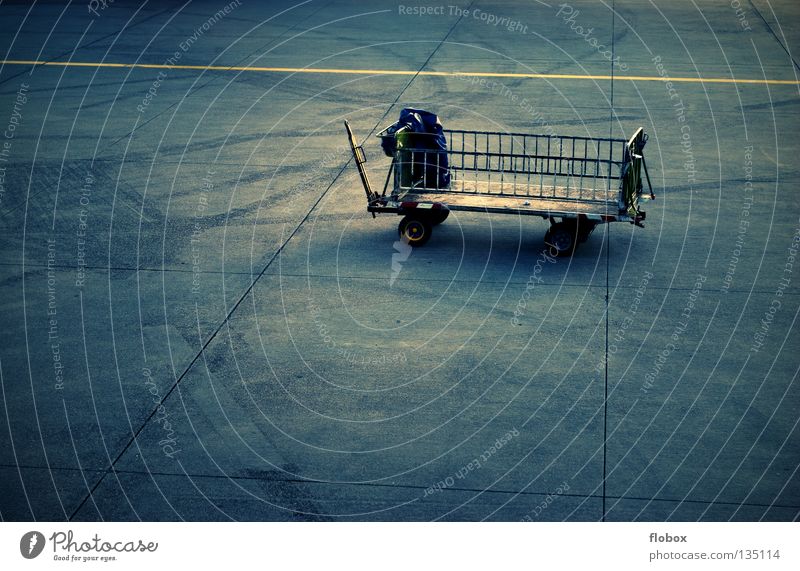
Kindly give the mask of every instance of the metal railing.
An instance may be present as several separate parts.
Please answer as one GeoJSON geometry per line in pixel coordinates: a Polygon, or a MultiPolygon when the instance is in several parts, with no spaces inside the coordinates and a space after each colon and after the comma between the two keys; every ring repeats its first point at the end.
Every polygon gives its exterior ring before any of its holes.
{"type": "Polygon", "coordinates": [[[610,202],[622,199],[619,181],[624,175],[630,154],[627,150],[628,141],[621,139],[598,138],[455,130],[444,130],[448,149],[444,151],[426,148],[424,135],[417,135],[412,147],[398,147],[395,155],[394,192],[455,192],[566,200],[610,202]]]}

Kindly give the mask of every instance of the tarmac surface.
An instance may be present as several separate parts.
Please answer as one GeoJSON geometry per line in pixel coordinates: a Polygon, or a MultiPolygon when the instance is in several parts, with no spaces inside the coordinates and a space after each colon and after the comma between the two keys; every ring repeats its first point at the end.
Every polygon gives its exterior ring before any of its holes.
{"type": "Polygon", "coordinates": [[[791,521],[800,517],[799,344],[800,128],[800,4],[792,1],[690,2],[464,2],[457,5],[343,2],[117,2],[0,3],[0,389],[0,516],[4,520],[232,520],[791,521]],[[625,138],[642,126],[651,138],[644,150],[657,199],[646,204],[646,228],[620,223],[601,226],[573,257],[550,262],[542,253],[547,221],[526,216],[453,213],[424,247],[405,254],[397,246],[397,217],[370,217],[342,124],[347,118],[366,151],[373,186],[383,185],[389,163],[373,134],[396,119],[403,106],[437,112],[446,128],[625,138]]]}

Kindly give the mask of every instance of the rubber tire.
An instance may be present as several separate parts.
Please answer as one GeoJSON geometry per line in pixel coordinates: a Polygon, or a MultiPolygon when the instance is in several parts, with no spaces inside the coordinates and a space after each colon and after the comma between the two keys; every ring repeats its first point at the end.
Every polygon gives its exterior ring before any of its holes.
{"type": "Polygon", "coordinates": [[[430,221],[432,225],[437,225],[442,223],[448,218],[450,211],[446,209],[439,209],[435,210],[431,210],[430,221]]]}
{"type": "Polygon", "coordinates": [[[403,218],[399,224],[398,231],[400,238],[412,247],[421,247],[430,239],[432,232],[432,224],[427,218],[410,215],[403,218]]]}
{"type": "Polygon", "coordinates": [[[544,241],[550,248],[551,255],[558,257],[567,257],[573,254],[579,242],[577,224],[566,222],[560,222],[551,226],[545,235],[544,241]]]}

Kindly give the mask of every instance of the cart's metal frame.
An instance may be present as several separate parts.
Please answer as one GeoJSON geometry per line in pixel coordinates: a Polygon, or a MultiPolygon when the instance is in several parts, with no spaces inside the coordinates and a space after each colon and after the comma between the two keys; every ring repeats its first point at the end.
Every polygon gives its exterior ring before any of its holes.
{"type": "MultiPolygon", "coordinates": [[[[399,233],[413,246],[422,246],[430,237],[432,226],[443,221],[451,210],[540,216],[552,222],[544,240],[557,255],[570,255],[591,233],[598,223],[628,222],[641,226],[647,214],[640,210],[640,200],[654,197],[643,153],[648,137],[640,127],[630,139],[594,138],[571,136],[453,130],[443,130],[448,150],[435,150],[435,145],[426,144],[425,137],[435,136],[416,133],[410,138],[397,136],[391,165],[381,195],[373,191],[364,166],[366,159],[362,146],[358,145],[349,124],[345,121],[352,152],[366,193],[369,213],[397,213],[405,217],[400,224],[399,233]],[[642,170],[650,188],[649,196],[643,195],[642,170]]],[[[395,137],[388,128],[378,133],[378,137],[395,137]]]]}

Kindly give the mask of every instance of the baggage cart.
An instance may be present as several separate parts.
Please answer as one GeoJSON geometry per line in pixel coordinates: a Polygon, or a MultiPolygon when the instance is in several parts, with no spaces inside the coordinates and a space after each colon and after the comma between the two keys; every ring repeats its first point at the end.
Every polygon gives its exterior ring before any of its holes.
{"type": "Polygon", "coordinates": [[[442,150],[426,142],[427,133],[411,133],[391,126],[376,134],[383,139],[384,149],[391,149],[392,160],[382,194],[373,191],[365,167],[366,157],[362,146],[358,145],[349,123],[344,121],[353,155],[367,198],[367,210],[373,214],[388,213],[403,216],[398,228],[401,238],[414,247],[423,246],[432,236],[433,227],[445,221],[451,211],[456,211],[539,216],[550,221],[544,240],[553,255],[568,256],[589,237],[599,223],[628,222],[642,227],[647,214],[639,208],[642,199],[655,199],[643,154],[647,136],[641,127],[628,139],[443,129],[448,149],[442,150]],[[642,173],[647,180],[649,195],[643,195],[642,173]]]}

